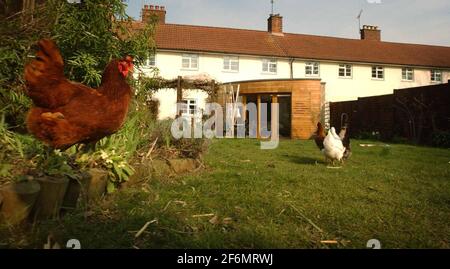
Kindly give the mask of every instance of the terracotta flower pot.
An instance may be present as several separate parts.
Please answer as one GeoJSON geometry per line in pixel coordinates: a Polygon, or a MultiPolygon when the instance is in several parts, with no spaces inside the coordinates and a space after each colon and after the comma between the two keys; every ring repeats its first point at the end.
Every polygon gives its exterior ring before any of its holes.
{"type": "Polygon", "coordinates": [[[34,219],[39,219],[58,218],[60,211],[67,189],[69,183],[69,179],[65,177],[43,177],[35,180],[41,185],[41,191],[35,204],[32,215],[34,219]]]}
{"type": "Polygon", "coordinates": [[[62,208],[70,210],[75,209],[78,205],[80,195],[85,194],[87,191],[87,183],[90,179],[90,175],[86,172],[83,173],[79,175],[81,176],[77,179],[70,178],[68,186],[67,191],[65,195],[63,203],[62,208]]]}
{"type": "Polygon", "coordinates": [[[25,182],[13,183],[6,185],[0,189],[0,195],[3,196],[3,203],[1,207],[1,218],[8,223],[14,225],[23,222],[29,215],[35,203],[41,189],[39,183],[35,181],[27,181],[25,182]]]}
{"type": "Polygon", "coordinates": [[[108,180],[109,175],[108,171],[100,169],[89,169],[83,173],[79,179],[70,179],[69,182],[67,191],[65,196],[62,207],[64,209],[72,209],[77,208],[80,196],[84,202],[94,201],[100,199],[106,192],[106,188],[108,180]]]}

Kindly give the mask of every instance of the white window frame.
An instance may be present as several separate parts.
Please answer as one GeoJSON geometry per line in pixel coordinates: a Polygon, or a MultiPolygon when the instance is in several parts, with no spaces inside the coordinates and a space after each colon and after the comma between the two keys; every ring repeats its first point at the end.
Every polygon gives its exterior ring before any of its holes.
{"type": "Polygon", "coordinates": [[[197,115],[198,115],[199,107],[198,100],[194,98],[183,98],[181,102],[181,113],[183,117],[193,117],[197,115]],[[192,110],[191,105],[195,107],[192,110]]]}
{"type": "Polygon", "coordinates": [[[223,71],[226,72],[230,72],[235,73],[239,72],[239,57],[237,56],[224,56],[223,59],[223,71]],[[233,66],[235,67],[237,68],[233,68],[233,66]]]}
{"type": "Polygon", "coordinates": [[[199,70],[199,55],[197,54],[184,54],[182,55],[181,68],[183,70],[199,70]],[[186,66],[185,67],[185,63],[187,60],[188,65],[186,66]],[[196,63],[196,65],[195,65],[192,63],[196,63]]]}
{"type": "Polygon", "coordinates": [[[156,54],[153,54],[153,53],[149,55],[146,60],[146,67],[150,67],[151,68],[156,67],[156,54]]]}
{"type": "Polygon", "coordinates": [[[262,62],[262,73],[265,74],[277,74],[278,68],[278,64],[276,59],[263,58],[261,62],[262,62]]]}
{"type": "Polygon", "coordinates": [[[319,77],[320,75],[320,63],[318,62],[306,62],[305,65],[305,76],[308,77],[319,77]]]}
{"type": "Polygon", "coordinates": [[[338,70],[338,74],[339,78],[342,78],[349,79],[353,78],[353,65],[349,64],[339,64],[338,70]],[[341,72],[342,70],[344,75],[341,75],[341,72]]]}
{"type": "Polygon", "coordinates": [[[403,67],[402,70],[402,81],[409,82],[410,82],[414,81],[414,69],[411,67],[403,67]]]}
{"type": "Polygon", "coordinates": [[[371,74],[372,80],[385,80],[385,68],[382,66],[372,66],[371,71],[372,69],[371,74]],[[382,77],[380,77],[380,76],[380,71],[382,75],[382,77]],[[374,76],[375,73],[375,78],[374,76]]]}
{"type": "Polygon", "coordinates": [[[442,70],[436,69],[432,69],[430,72],[431,82],[434,83],[442,83],[443,75],[443,74],[442,70]],[[437,80],[437,75],[439,75],[440,80],[437,80]]]}

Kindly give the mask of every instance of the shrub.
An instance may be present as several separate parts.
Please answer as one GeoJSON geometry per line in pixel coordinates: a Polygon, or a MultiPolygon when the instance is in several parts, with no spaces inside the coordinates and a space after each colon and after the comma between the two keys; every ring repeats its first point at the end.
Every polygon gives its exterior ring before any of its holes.
{"type": "Polygon", "coordinates": [[[432,138],[432,142],[433,146],[445,148],[450,148],[450,132],[448,131],[441,131],[433,133],[432,138]]]}
{"type": "Polygon", "coordinates": [[[38,168],[35,173],[71,175],[76,166],[73,160],[79,159],[87,161],[78,163],[88,166],[93,166],[97,163],[111,172],[114,183],[124,181],[130,173],[128,162],[140,147],[145,146],[149,136],[145,130],[149,124],[148,113],[139,108],[139,102],[135,102],[131,109],[127,122],[120,132],[99,142],[99,150],[81,158],[84,153],[77,152],[74,147],[65,152],[49,151],[39,142],[29,136],[19,134],[10,130],[25,131],[25,117],[31,103],[24,91],[23,71],[34,46],[39,39],[49,37],[56,41],[65,61],[65,74],[67,78],[95,87],[99,85],[104,67],[112,59],[130,55],[134,56],[136,68],[154,51],[154,22],[148,23],[142,31],[131,31],[126,25],[130,18],[125,14],[125,6],[121,0],[84,0],[83,6],[71,4],[66,1],[56,0],[48,0],[37,7],[32,21],[26,21],[19,15],[2,22],[0,45],[0,102],[2,122],[0,128],[0,176],[11,178],[15,176],[11,171],[18,171],[19,162],[29,162],[23,167],[38,168]]]}

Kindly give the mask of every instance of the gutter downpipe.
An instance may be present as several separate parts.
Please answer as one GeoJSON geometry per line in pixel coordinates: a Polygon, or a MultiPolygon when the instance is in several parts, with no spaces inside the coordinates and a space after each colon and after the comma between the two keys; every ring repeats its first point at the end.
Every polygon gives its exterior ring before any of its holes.
{"type": "Polygon", "coordinates": [[[295,60],[294,58],[291,58],[289,62],[290,64],[290,79],[293,79],[294,78],[293,71],[293,64],[295,60]]]}

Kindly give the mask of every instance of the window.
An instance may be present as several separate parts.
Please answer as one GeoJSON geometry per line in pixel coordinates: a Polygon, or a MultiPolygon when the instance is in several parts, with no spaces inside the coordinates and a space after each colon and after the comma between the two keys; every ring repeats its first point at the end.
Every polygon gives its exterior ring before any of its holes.
{"type": "Polygon", "coordinates": [[[439,70],[431,70],[431,82],[440,82],[438,83],[442,82],[442,72],[439,70]]]}
{"type": "Polygon", "coordinates": [[[317,62],[307,62],[306,64],[305,71],[305,75],[308,76],[319,76],[319,63],[317,62]]]}
{"type": "Polygon", "coordinates": [[[155,67],[156,65],[156,56],[157,55],[153,54],[151,55],[147,58],[146,65],[149,67],[155,67]]]}
{"type": "Polygon", "coordinates": [[[183,116],[193,116],[197,114],[197,110],[198,108],[196,99],[185,99],[181,101],[182,105],[181,110],[183,116]]]}
{"type": "Polygon", "coordinates": [[[348,64],[340,64],[339,67],[339,77],[344,78],[351,78],[352,76],[352,65],[348,64]]]}
{"type": "Polygon", "coordinates": [[[223,66],[223,70],[226,71],[238,72],[239,70],[239,59],[238,57],[226,56],[224,57],[223,66]]]}
{"type": "Polygon", "coordinates": [[[274,59],[263,59],[262,62],[262,72],[265,73],[273,73],[271,74],[277,73],[277,61],[274,59]]]}
{"type": "Polygon", "coordinates": [[[182,69],[197,70],[198,68],[198,55],[194,54],[184,54],[182,57],[182,69]]]}
{"type": "Polygon", "coordinates": [[[402,68],[402,80],[405,81],[413,81],[414,79],[414,70],[411,68],[402,68]]]}
{"type": "Polygon", "coordinates": [[[378,66],[373,66],[372,69],[372,79],[374,79],[383,80],[384,78],[384,67],[378,66]]]}

